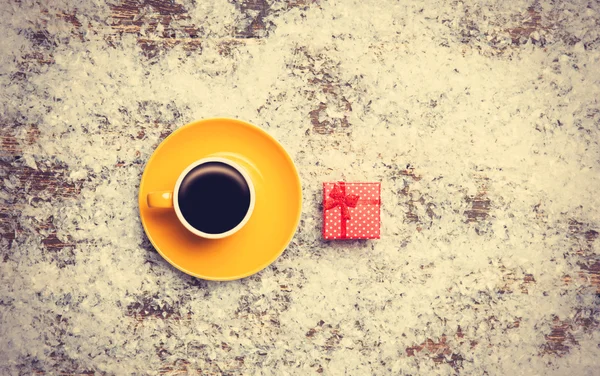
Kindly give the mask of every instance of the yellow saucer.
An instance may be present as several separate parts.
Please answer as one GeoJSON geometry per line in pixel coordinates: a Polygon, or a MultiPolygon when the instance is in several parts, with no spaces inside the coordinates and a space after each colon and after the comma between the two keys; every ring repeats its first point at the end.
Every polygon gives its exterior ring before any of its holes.
{"type": "Polygon", "coordinates": [[[254,274],[271,264],[285,249],[293,237],[299,222],[301,211],[301,186],[299,176],[292,160],[282,146],[266,132],[253,125],[238,120],[220,118],[198,121],[187,125],[173,132],[157,148],[147,163],[141,180],[138,199],[142,224],[148,237],[158,252],[170,263],[181,271],[200,278],[211,280],[234,280],[254,274]],[[146,196],[149,192],[172,190],[180,173],[192,162],[209,156],[216,156],[228,158],[243,166],[250,175],[255,186],[256,202],[254,211],[247,224],[236,233],[223,239],[204,239],[192,234],[179,222],[173,209],[148,208],[146,196]]]}

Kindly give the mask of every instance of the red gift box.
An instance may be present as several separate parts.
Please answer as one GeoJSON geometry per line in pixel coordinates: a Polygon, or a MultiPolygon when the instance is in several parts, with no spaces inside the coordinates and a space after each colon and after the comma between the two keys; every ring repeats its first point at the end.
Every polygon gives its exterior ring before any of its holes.
{"type": "Polygon", "coordinates": [[[380,239],[380,183],[365,183],[325,182],[323,186],[323,208],[324,212],[323,239],[380,239]]]}

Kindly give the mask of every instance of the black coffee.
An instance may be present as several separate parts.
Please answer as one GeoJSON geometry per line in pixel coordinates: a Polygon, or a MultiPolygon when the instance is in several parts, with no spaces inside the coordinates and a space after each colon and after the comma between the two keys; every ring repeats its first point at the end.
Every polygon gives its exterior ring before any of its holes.
{"type": "Polygon", "coordinates": [[[249,209],[251,196],[249,187],[243,176],[239,171],[227,164],[219,162],[208,162],[194,168],[186,175],[181,184],[178,193],[178,201],[181,212],[186,221],[197,230],[210,234],[219,234],[235,228],[244,218],[249,209]]]}

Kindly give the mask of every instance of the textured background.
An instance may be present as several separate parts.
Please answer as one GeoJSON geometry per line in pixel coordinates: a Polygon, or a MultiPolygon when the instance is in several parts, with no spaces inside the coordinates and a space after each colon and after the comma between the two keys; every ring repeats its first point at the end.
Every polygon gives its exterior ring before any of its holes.
{"type": "Polygon", "coordinates": [[[600,364],[600,224],[598,187],[600,183],[600,5],[594,1],[266,1],[21,1],[0,3],[0,374],[230,374],[366,375],[379,374],[597,375],[600,364]],[[136,191],[145,161],[169,132],[191,121],[214,116],[236,117],[257,124],[282,142],[296,162],[303,181],[304,209],[298,233],[282,257],[258,275],[230,283],[209,283],[183,275],[161,259],[144,236],[137,214],[136,191]],[[382,239],[375,241],[326,242],[321,239],[321,182],[339,180],[382,181],[382,239]]]}

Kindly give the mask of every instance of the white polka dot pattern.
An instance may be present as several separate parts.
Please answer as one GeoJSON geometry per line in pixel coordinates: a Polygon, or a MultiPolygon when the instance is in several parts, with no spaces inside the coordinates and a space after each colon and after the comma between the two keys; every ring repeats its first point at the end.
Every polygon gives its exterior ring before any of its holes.
{"type": "MultiPolygon", "coordinates": [[[[359,196],[359,201],[355,208],[348,208],[351,218],[346,221],[346,234],[342,237],[342,224],[341,207],[335,207],[324,211],[323,236],[324,239],[380,239],[380,183],[368,183],[345,183],[345,195],[355,194],[359,196]]],[[[330,199],[329,195],[337,183],[328,182],[323,184],[323,203],[330,199]]]]}

